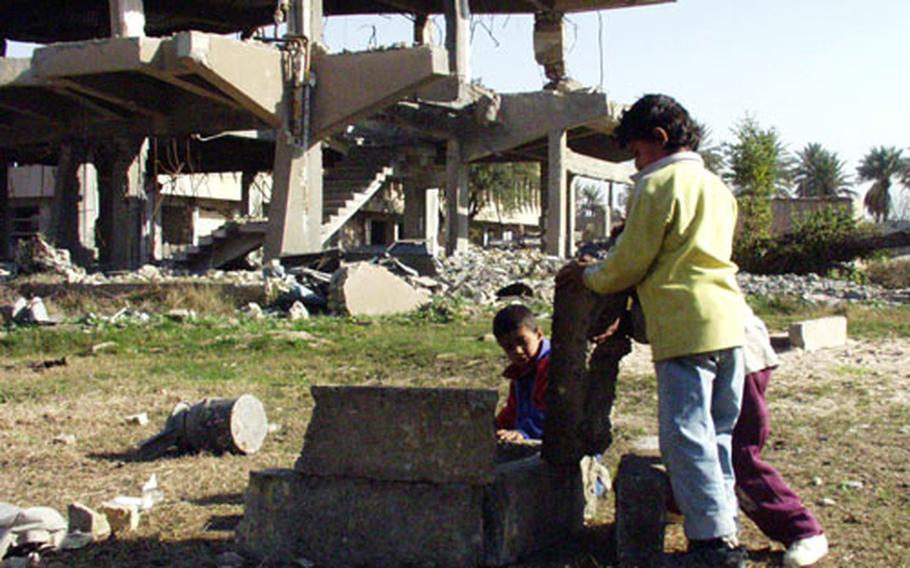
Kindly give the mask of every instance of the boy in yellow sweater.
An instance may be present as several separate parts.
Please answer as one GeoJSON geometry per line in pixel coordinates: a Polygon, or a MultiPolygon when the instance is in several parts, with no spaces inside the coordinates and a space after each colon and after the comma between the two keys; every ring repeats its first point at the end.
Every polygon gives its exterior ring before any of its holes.
{"type": "Polygon", "coordinates": [[[658,381],[660,449],[678,505],[685,516],[684,527],[689,543],[685,566],[745,567],[746,553],[736,542],[736,502],[730,442],[740,409],[743,385],[744,302],[735,280],[736,265],[730,260],[737,209],[735,198],[719,178],[706,169],[697,153],[701,132],[684,107],[666,95],[646,95],[625,112],[616,133],[619,141],[633,153],[637,169],[624,231],[602,262],[580,261],[567,265],[557,276],[557,286],[584,285],[597,293],[614,293],[635,286],[643,308],[658,381]]]}

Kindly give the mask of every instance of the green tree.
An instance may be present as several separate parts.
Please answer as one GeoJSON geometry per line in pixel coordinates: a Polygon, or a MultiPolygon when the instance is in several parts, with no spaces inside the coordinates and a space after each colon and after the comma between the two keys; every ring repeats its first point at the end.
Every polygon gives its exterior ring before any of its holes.
{"type": "Polygon", "coordinates": [[[793,171],[793,176],[796,194],[801,197],[809,197],[853,195],[848,176],[844,172],[844,161],[840,160],[836,153],[825,149],[818,143],[808,143],[805,148],[797,153],[797,163],[793,171]]]}
{"type": "Polygon", "coordinates": [[[902,150],[895,147],[878,146],[873,148],[865,155],[857,169],[858,179],[862,182],[869,181],[873,182],[864,199],[864,205],[876,222],[887,222],[892,204],[891,189],[895,180],[905,187],[910,187],[907,183],[910,172],[910,166],[902,154],[902,150]]]}
{"type": "Polygon", "coordinates": [[[473,219],[485,206],[491,205],[504,213],[510,213],[539,203],[540,175],[537,163],[515,162],[517,163],[485,163],[471,164],[469,172],[469,219],[473,219]]]}
{"type": "Polygon", "coordinates": [[[728,169],[724,177],[732,184],[738,197],[742,227],[742,238],[738,239],[737,246],[749,249],[740,253],[755,257],[761,256],[769,238],[772,220],[771,197],[786,192],[790,177],[789,172],[790,158],[775,128],[762,128],[754,117],[747,115],[733,129],[734,141],[723,146],[728,169]]]}
{"type": "Polygon", "coordinates": [[[697,151],[701,156],[704,161],[705,167],[710,171],[718,175],[721,175],[725,165],[724,149],[722,145],[717,144],[713,141],[711,128],[702,123],[698,124],[702,132],[701,142],[697,151]]]}

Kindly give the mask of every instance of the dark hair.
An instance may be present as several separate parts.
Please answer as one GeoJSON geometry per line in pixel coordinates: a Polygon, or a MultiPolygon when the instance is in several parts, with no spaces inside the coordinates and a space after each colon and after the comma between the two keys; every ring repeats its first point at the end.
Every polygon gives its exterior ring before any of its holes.
{"type": "Polygon", "coordinates": [[[538,329],[537,323],[533,315],[528,308],[520,304],[513,304],[502,309],[494,316],[493,325],[493,332],[497,339],[499,339],[509,334],[522,327],[526,328],[533,331],[538,329]]]}
{"type": "Polygon", "coordinates": [[[623,113],[615,134],[620,144],[624,146],[635,140],[655,141],[654,129],[659,127],[664,129],[668,135],[667,150],[674,152],[685,146],[693,151],[698,149],[702,134],[700,126],[692,119],[687,110],[672,97],[659,94],[650,94],[642,97],[623,113]]]}

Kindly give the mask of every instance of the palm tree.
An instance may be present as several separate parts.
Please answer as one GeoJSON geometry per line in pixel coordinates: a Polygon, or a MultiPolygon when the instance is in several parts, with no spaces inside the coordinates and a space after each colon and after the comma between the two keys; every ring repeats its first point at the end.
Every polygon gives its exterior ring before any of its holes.
{"type": "Polygon", "coordinates": [[[861,162],[857,170],[859,181],[869,181],[873,182],[864,199],[864,204],[866,208],[877,222],[887,221],[891,207],[892,201],[890,192],[893,178],[901,177],[898,183],[905,183],[910,175],[908,171],[908,164],[902,155],[902,150],[895,147],[878,146],[871,149],[861,162]]]}
{"type": "Polygon", "coordinates": [[[827,150],[817,143],[808,143],[805,148],[797,153],[798,162],[793,170],[796,194],[801,197],[832,196],[846,195],[851,197],[854,193],[850,187],[848,176],[843,171],[845,163],[839,159],[836,153],[827,150]]]}
{"type": "Polygon", "coordinates": [[[725,165],[723,150],[721,145],[714,143],[710,127],[703,123],[697,123],[702,132],[699,147],[694,149],[701,155],[706,169],[720,176],[725,165]]]}

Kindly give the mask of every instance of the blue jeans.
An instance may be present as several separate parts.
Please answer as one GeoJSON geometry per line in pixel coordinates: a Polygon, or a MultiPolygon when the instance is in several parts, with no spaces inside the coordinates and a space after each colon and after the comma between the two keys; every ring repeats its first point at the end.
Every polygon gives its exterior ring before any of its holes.
{"type": "Polygon", "coordinates": [[[736,534],[737,503],[734,488],[735,482],[731,453],[732,433],[740,411],[744,376],[742,349],[738,347],[718,351],[670,359],[655,363],[658,382],[659,432],[661,456],[668,471],[676,502],[684,516],[684,530],[689,539],[709,539],[736,534]]]}

